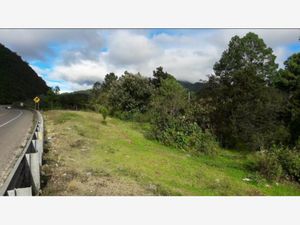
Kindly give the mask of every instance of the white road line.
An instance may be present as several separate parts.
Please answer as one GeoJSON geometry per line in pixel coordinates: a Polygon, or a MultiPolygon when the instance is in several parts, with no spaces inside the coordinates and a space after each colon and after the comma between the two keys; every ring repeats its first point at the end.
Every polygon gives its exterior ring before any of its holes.
{"type": "Polygon", "coordinates": [[[12,119],[1,125],[0,124],[0,128],[6,125],[15,120],[19,118],[23,113],[21,110],[20,113],[17,115],[19,116],[17,116],[12,119]]]}

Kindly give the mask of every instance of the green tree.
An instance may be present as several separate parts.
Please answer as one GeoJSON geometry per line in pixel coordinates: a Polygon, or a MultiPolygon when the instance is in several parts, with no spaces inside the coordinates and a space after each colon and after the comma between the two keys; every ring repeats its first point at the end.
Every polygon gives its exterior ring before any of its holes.
{"type": "Polygon", "coordinates": [[[53,88],[52,89],[55,95],[59,95],[60,91],[60,90],[59,86],[56,86],[53,88]]]}
{"type": "Polygon", "coordinates": [[[56,96],[57,97],[57,101],[62,108],[67,109],[76,109],[74,110],[81,109],[86,109],[88,106],[91,94],[91,90],[82,90],[84,91],[79,91],[68,93],[63,93],[56,96]]]}
{"type": "Polygon", "coordinates": [[[287,114],[285,118],[290,130],[291,136],[291,143],[294,144],[298,141],[300,136],[300,53],[296,53],[291,56],[284,62],[285,68],[280,70],[275,80],[275,86],[285,93],[286,97],[286,101],[288,104],[287,114]]]}
{"type": "Polygon", "coordinates": [[[155,111],[155,113],[161,115],[165,115],[169,117],[175,117],[181,115],[183,115],[185,111],[188,107],[187,100],[188,94],[186,90],[179,84],[175,78],[171,77],[170,77],[163,80],[161,80],[161,86],[156,90],[154,95],[152,99],[151,106],[155,111]]]}
{"type": "Polygon", "coordinates": [[[98,96],[100,93],[102,87],[101,83],[97,81],[98,82],[96,82],[93,84],[92,93],[94,96],[98,96]]]}
{"type": "Polygon", "coordinates": [[[102,84],[98,81],[94,83],[92,88],[90,97],[89,101],[89,105],[90,104],[92,108],[96,108],[94,106],[99,103],[99,97],[101,93],[102,84]]]}
{"type": "Polygon", "coordinates": [[[47,92],[46,96],[43,97],[42,101],[46,108],[54,109],[57,105],[58,107],[59,101],[59,96],[58,98],[60,89],[58,86],[54,86],[56,87],[51,87],[47,92]]]}
{"type": "Polygon", "coordinates": [[[139,74],[133,74],[126,72],[115,82],[113,82],[108,93],[108,103],[110,108],[113,112],[130,113],[143,113],[147,111],[149,102],[151,97],[153,88],[149,80],[139,74]]]}
{"type": "Polygon", "coordinates": [[[228,46],[228,49],[224,51],[220,60],[214,65],[214,69],[215,75],[225,82],[231,82],[231,79],[234,74],[233,72],[246,70],[250,70],[258,77],[270,83],[276,73],[278,66],[275,62],[276,57],[273,53],[272,49],[266,46],[263,39],[259,38],[255,33],[249,32],[244,37],[234,36],[231,40],[228,46]]]}
{"type": "Polygon", "coordinates": [[[169,73],[163,71],[163,67],[159,67],[154,71],[153,72],[153,76],[152,80],[151,80],[153,84],[155,87],[159,87],[160,86],[162,81],[168,78],[172,77],[172,75],[168,74],[169,73]]]}
{"type": "Polygon", "coordinates": [[[264,146],[269,146],[275,143],[284,142],[288,135],[281,121],[278,120],[279,114],[282,110],[283,99],[281,94],[274,88],[270,86],[276,73],[277,65],[271,48],[268,48],[263,41],[255,33],[249,33],[242,37],[234,36],[229,43],[228,49],[224,51],[220,60],[214,66],[215,75],[210,76],[202,95],[210,97],[213,110],[210,115],[213,130],[223,145],[229,147],[252,149],[258,149],[264,146]]]}
{"type": "Polygon", "coordinates": [[[104,81],[102,85],[102,89],[107,90],[109,90],[113,83],[118,80],[118,78],[114,73],[110,73],[106,75],[104,81]]]}
{"type": "Polygon", "coordinates": [[[211,154],[214,155],[217,151],[217,144],[213,136],[209,133],[202,130],[197,124],[193,115],[193,111],[192,107],[193,105],[188,102],[188,93],[186,89],[178,83],[176,79],[172,77],[168,77],[168,78],[161,80],[160,87],[156,89],[151,102],[151,125],[152,123],[151,136],[154,138],[167,145],[173,146],[181,149],[185,149],[191,152],[211,154]]]}
{"type": "Polygon", "coordinates": [[[91,108],[97,111],[97,109],[96,105],[99,104],[103,105],[108,106],[108,98],[109,92],[114,83],[117,82],[118,78],[114,73],[110,73],[105,76],[103,83],[97,82],[95,82],[93,86],[92,91],[89,102],[91,108]]]}

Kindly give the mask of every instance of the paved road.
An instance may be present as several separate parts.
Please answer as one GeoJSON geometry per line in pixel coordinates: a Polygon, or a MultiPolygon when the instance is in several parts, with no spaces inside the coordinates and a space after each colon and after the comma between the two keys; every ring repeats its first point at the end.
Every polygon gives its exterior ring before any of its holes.
{"type": "Polygon", "coordinates": [[[27,110],[11,109],[7,109],[6,110],[4,106],[0,106],[0,186],[2,185],[8,175],[9,171],[14,165],[17,159],[17,157],[22,151],[22,145],[24,145],[33,125],[33,113],[27,110]]]}

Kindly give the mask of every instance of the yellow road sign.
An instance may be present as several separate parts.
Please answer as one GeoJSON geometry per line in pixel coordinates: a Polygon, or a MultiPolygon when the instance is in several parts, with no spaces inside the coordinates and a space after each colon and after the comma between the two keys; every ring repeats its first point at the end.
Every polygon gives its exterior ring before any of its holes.
{"type": "Polygon", "coordinates": [[[32,100],[36,103],[39,103],[40,102],[40,98],[38,97],[36,97],[32,100]]]}

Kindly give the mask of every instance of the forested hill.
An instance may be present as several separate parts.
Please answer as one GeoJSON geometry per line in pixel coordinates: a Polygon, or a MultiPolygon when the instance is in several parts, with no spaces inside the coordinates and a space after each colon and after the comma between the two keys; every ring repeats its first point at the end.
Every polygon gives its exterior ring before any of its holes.
{"type": "Polygon", "coordinates": [[[38,76],[36,72],[29,66],[27,62],[23,61],[22,58],[15,53],[10,50],[0,43],[0,104],[9,104],[18,101],[22,101],[47,92],[49,88],[46,84],[44,80],[38,76]]]}
{"type": "Polygon", "coordinates": [[[203,88],[205,84],[201,82],[192,83],[187,81],[178,80],[179,83],[185,88],[190,91],[197,92],[201,90],[203,88]]]}

